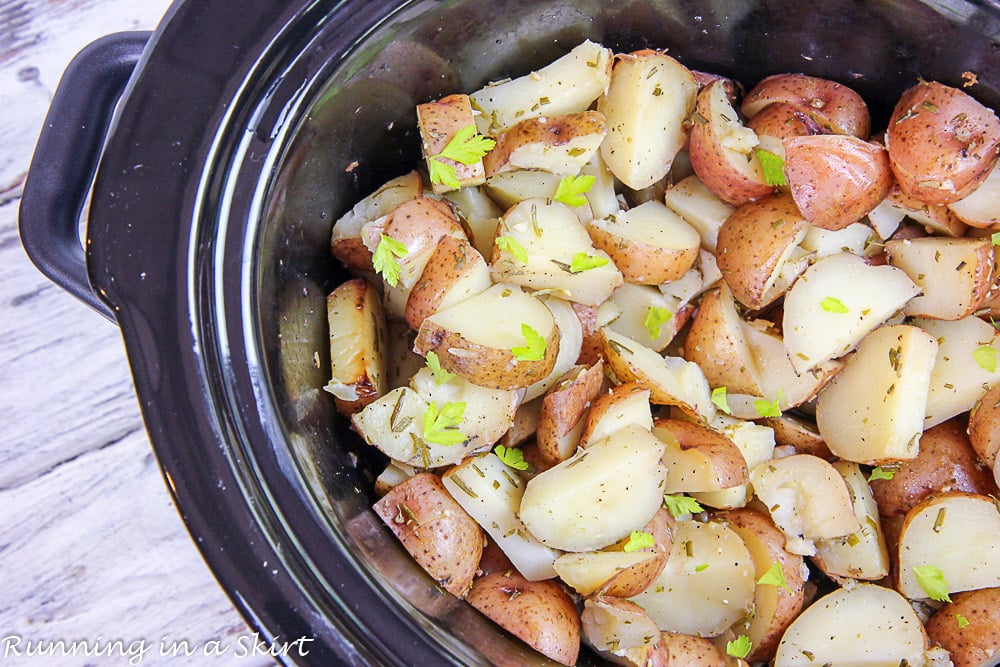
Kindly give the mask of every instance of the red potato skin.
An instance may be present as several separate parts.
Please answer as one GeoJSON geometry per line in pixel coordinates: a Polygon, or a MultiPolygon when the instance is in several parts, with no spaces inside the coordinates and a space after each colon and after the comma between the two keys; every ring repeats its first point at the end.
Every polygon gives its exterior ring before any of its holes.
{"type": "Polygon", "coordinates": [[[995,465],[1000,449],[1000,408],[1000,385],[996,385],[984,395],[970,413],[968,428],[968,432],[971,444],[979,459],[986,467],[991,468],[995,465]]]}
{"type": "Polygon", "coordinates": [[[761,109],[758,113],[748,120],[747,125],[759,136],[770,136],[783,140],[803,136],[812,136],[830,133],[829,131],[797,105],[786,102],[772,102],[761,109]]]}
{"type": "Polygon", "coordinates": [[[414,285],[405,306],[405,316],[408,326],[417,331],[424,320],[439,310],[440,303],[454,283],[448,278],[471,270],[472,263],[486,263],[472,245],[463,237],[446,235],[441,237],[420,278],[414,285]]]}
{"type": "Polygon", "coordinates": [[[897,180],[906,193],[927,204],[946,204],[963,198],[976,189],[986,178],[997,161],[1000,149],[1000,122],[995,113],[961,90],[936,82],[920,82],[903,93],[891,116],[886,134],[886,144],[897,180]]]}
{"type": "Polygon", "coordinates": [[[784,102],[797,107],[821,126],[833,133],[850,135],[867,140],[871,132],[871,121],[867,106],[862,97],[851,88],[830,80],[796,73],[772,75],[760,81],[745,97],[741,109],[744,115],[752,119],[764,108],[775,102],[784,102]]]}
{"type": "MultiPolygon", "coordinates": [[[[432,102],[417,105],[416,110],[421,132],[423,154],[428,160],[442,152],[454,136],[456,132],[474,123],[474,119],[470,97],[463,94],[453,94],[432,102]]],[[[455,168],[456,177],[463,186],[482,184],[485,180],[484,164],[480,161],[469,166],[447,158],[439,158],[455,168]]],[[[433,192],[440,194],[453,189],[443,184],[434,183],[433,192]]]]}
{"type": "Polygon", "coordinates": [[[929,636],[933,643],[949,651],[954,667],[980,667],[996,657],[1000,649],[1000,588],[988,588],[954,594],[951,602],[942,607],[927,621],[926,628],[929,636]],[[964,619],[964,625],[959,625],[959,618],[964,619]]]}
{"type": "Polygon", "coordinates": [[[920,440],[917,458],[903,463],[890,480],[882,479],[873,480],[870,485],[881,515],[887,517],[903,517],[915,506],[927,497],[940,493],[958,491],[982,495],[996,494],[997,490],[990,470],[979,462],[966,431],[966,422],[961,418],[954,418],[925,431],[920,440]]]}
{"type": "Polygon", "coordinates": [[[522,121],[499,136],[495,148],[484,156],[483,163],[487,177],[518,168],[509,162],[513,152],[522,146],[535,143],[551,146],[563,146],[578,137],[607,133],[604,115],[597,111],[586,111],[560,116],[539,117],[522,121]]]}
{"type": "Polygon", "coordinates": [[[785,153],[785,171],[792,196],[806,220],[815,226],[829,230],[843,229],[866,215],[888,195],[894,181],[888,154],[884,147],[847,135],[817,135],[795,137],[784,141],[785,153]]]}

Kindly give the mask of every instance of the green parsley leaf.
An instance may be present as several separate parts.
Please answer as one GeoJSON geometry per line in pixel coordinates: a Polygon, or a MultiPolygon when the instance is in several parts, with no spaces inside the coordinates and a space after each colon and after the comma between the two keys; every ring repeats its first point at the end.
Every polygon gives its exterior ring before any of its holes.
{"type": "Polygon", "coordinates": [[[727,388],[724,386],[723,386],[712,389],[711,398],[712,403],[720,410],[726,414],[731,414],[731,410],[728,405],[727,396],[727,388]]]}
{"type": "Polygon", "coordinates": [[[647,329],[651,340],[655,340],[659,338],[662,332],[662,325],[670,321],[673,317],[673,313],[666,308],[658,306],[650,306],[647,311],[644,324],[647,329]]]}
{"type": "Polygon", "coordinates": [[[701,572],[706,570],[710,567],[708,563],[704,563],[695,567],[695,571],[697,572],[701,572]]]}
{"type": "Polygon", "coordinates": [[[889,470],[885,469],[880,466],[877,466],[872,469],[867,481],[870,482],[877,480],[889,480],[893,479],[895,472],[894,470],[889,470]]]}
{"type": "Polygon", "coordinates": [[[976,349],[973,353],[974,358],[976,362],[981,368],[990,373],[996,372],[997,366],[997,350],[988,345],[983,345],[976,349]]]}
{"type": "Polygon", "coordinates": [[[516,360],[521,361],[537,361],[541,360],[545,357],[546,349],[546,341],[540,334],[527,324],[522,324],[521,329],[526,345],[512,348],[511,350],[516,360]]]}
{"type": "Polygon", "coordinates": [[[515,447],[506,447],[502,445],[497,445],[494,449],[494,453],[498,456],[505,465],[517,470],[526,470],[530,467],[528,463],[524,458],[522,450],[515,447]]]}
{"type": "Polygon", "coordinates": [[[439,409],[437,402],[431,402],[423,418],[423,439],[428,442],[445,445],[456,445],[466,442],[467,437],[456,428],[462,423],[466,406],[466,402],[449,402],[439,409]]]}
{"type": "Polygon", "coordinates": [[[437,384],[442,384],[454,378],[455,374],[445,369],[441,366],[439,356],[433,351],[428,351],[426,358],[426,366],[430,369],[437,384]]]}
{"type": "Polygon", "coordinates": [[[943,602],[952,602],[948,593],[948,585],[941,570],[937,567],[932,565],[916,566],[912,570],[919,584],[930,599],[943,602]]]}
{"type": "Polygon", "coordinates": [[[781,156],[766,150],[758,148],[755,152],[761,164],[765,181],[768,186],[784,186],[788,184],[783,170],[784,164],[784,160],[781,156]]]}
{"type": "Polygon", "coordinates": [[[993,232],[995,233],[991,234],[991,239],[992,245],[1000,245],[1000,232],[993,232]]]}
{"type": "Polygon", "coordinates": [[[960,613],[956,613],[955,615],[957,623],[959,629],[963,629],[969,625],[969,620],[960,613]]]}
{"type": "Polygon", "coordinates": [[[458,130],[442,151],[428,159],[428,166],[432,183],[445,185],[456,190],[461,187],[454,165],[443,161],[445,159],[466,165],[476,164],[487,153],[495,147],[495,141],[479,134],[475,125],[468,125],[458,130]]]}
{"type": "Polygon", "coordinates": [[[849,312],[849,310],[845,304],[840,300],[834,297],[826,297],[821,302],[821,307],[824,311],[839,314],[845,314],[849,312]]]}
{"type": "Polygon", "coordinates": [[[744,659],[749,655],[752,648],[752,643],[749,637],[745,635],[740,635],[734,640],[727,642],[726,648],[727,654],[735,658],[744,659]]]}
{"type": "Polygon", "coordinates": [[[517,261],[524,264],[528,262],[529,257],[526,249],[518,240],[511,236],[507,235],[502,235],[495,238],[495,243],[500,250],[508,253],[514,256],[517,261]]]}
{"type": "Polygon", "coordinates": [[[570,272],[574,274],[593,269],[603,266],[609,263],[609,258],[603,257],[591,256],[584,252],[575,254],[570,265],[570,272]]]}
{"type": "Polygon", "coordinates": [[[788,584],[779,561],[775,561],[768,570],[758,579],[757,583],[776,586],[785,589],[790,592],[792,591],[788,584]]]}
{"type": "Polygon", "coordinates": [[[591,189],[595,181],[595,177],[591,175],[586,175],[574,176],[570,175],[563,178],[559,183],[553,199],[573,207],[579,207],[587,204],[589,200],[583,195],[591,189]]]}
{"type": "Polygon", "coordinates": [[[650,533],[642,531],[632,531],[628,541],[623,549],[626,552],[633,552],[641,549],[655,546],[655,537],[650,533]]]}
{"type": "Polygon", "coordinates": [[[461,183],[458,178],[454,165],[440,161],[438,158],[431,158],[428,162],[429,175],[432,183],[444,185],[452,189],[461,189],[461,183]]]}
{"type": "Polygon", "coordinates": [[[400,270],[398,259],[404,257],[409,253],[406,245],[386,235],[382,234],[373,256],[373,267],[377,273],[381,275],[385,282],[394,288],[398,282],[400,270]]]}
{"type": "Polygon", "coordinates": [[[778,396],[774,401],[770,402],[762,398],[754,400],[754,408],[761,417],[780,417],[782,414],[779,406],[779,402],[781,398],[781,393],[780,390],[778,396]]]}
{"type": "Polygon", "coordinates": [[[675,519],[676,518],[688,514],[697,514],[703,512],[704,508],[693,498],[683,495],[678,494],[676,495],[664,495],[664,505],[675,519]]]}

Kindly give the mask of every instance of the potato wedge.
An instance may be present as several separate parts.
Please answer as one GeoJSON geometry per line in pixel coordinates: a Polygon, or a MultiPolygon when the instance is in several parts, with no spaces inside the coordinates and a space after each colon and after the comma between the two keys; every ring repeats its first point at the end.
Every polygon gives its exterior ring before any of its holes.
{"type": "Polygon", "coordinates": [[[856,353],[847,358],[844,368],[820,394],[816,404],[817,428],[832,453],[845,460],[875,465],[896,461],[914,459],[917,455],[938,344],[933,337],[918,327],[910,325],[887,325],[875,330],[863,339],[856,353]]]}
{"type": "Polygon", "coordinates": [[[791,361],[797,372],[805,372],[828,360],[842,356],[856,346],[864,336],[887,320],[917,294],[919,289],[902,270],[887,266],[869,266],[861,257],[848,253],[840,253],[819,260],[802,274],[788,292],[784,302],[783,339],[791,361]]]}
{"type": "Polygon", "coordinates": [[[406,300],[404,315],[408,325],[418,331],[425,318],[440,310],[448,308],[485,291],[492,285],[489,265],[467,239],[444,235],[430,255],[419,278],[413,285],[406,300]]]}
{"type": "Polygon", "coordinates": [[[905,192],[896,183],[891,190],[887,200],[895,210],[915,222],[919,223],[929,233],[956,238],[960,237],[966,234],[968,227],[950,208],[942,204],[928,204],[905,192]]]}
{"type": "Polygon", "coordinates": [[[469,603],[491,620],[548,658],[565,665],[575,665],[580,647],[580,623],[575,604],[566,591],[555,581],[529,581],[512,570],[491,572],[475,580],[466,598],[469,603]]]}
{"type": "Polygon", "coordinates": [[[632,665],[642,667],[648,663],[641,658],[660,641],[660,631],[655,622],[641,607],[627,600],[609,597],[598,597],[584,601],[581,619],[584,641],[600,654],[611,654],[606,656],[618,664],[632,665]]]}
{"type": "Polygon", "coordinates": [[[927,204],[947,204],[962,199],[972,193],[987,177],[995,165],[1000,154],[1000,122],[995,113],[963,91],[937,82],[923,80],[903,93],[896,105],[888,125],[885,140],[894,173],[901,188],[910,195],[927,204]]]}
{"type": "Polygon", "coordinates": [[[717,243],[718,266],[737,300],[748,308],[757,310],[773,302],[788,288],[797,273],[804,271],[807,265],[797,261],[796,248],[805,236],[808,226],[791,197],[786,194],[774,194],[740,206],[723,224],[719,231],[717,243]],[[782,279],[783,270],[792,265],[794,270],[782,279]]]}
{"type": "Polygon", "coordinates": [[[682,353],[684,358],[699,365],[712,387],[726,387],[728,392],[762,395],[762,378],[758,364],[744,331],[744,327],[732,293],[727,284],[723,283],[717,288],[709,291],[702,296],[685,338],[682,353]]]}
{"type": "Polygon", "coordinates": [[[718,232],[723,223],[736,208],[723,201],[704,185],[696,175],[692,174],[679,181],[665,191],[664,199],[665,205],[682,217],[690,225],[699,232],[702,247],[712,253],[716,251],[718,232]]]}
{"type": "Polygon", "coordinates": [[[446,193],[444,196],[457,210],[460,220],[474,248],[485,258],[491,255],[499,220],[506,208],[501,209],[487,193],[484,185],[477,187],[467,187],[446,193]]]}
{"type": "Polygon", "coordinates": [[[670,494],[689,492],[717,491],[745,484],[749,481],[749,473],[746,462],[739,448],[723,434],[701,425],[681,420],[656,419],[651,433],[667,446],[662,459],[667,469],[667,474],[664,492],[670,494]]]}
{"type": "Polygon", "coordinates": [[[581,437],[581,446],[585,447],[609,437],[629,424],[637,425],[648,431],[652,429],[653,424],[649,401],[650,389],[636,382],[626,382],[615,386],[595,399],[586,416],[586,424],[581,437]]]}
{"type": "Polygon", "coordinates": [[[593,366],[587,367],[581,366],[572,371],[547,393],[542,401],[536,438],[540,453],[547,462],[554,465],[570,457],[580,443],[586,423],[584,419],[593,402],[597,399],[604,379],[602,360],[598,360],[593,366]]]}
{"type": "Polygon", "coordinates": [[[903,270],[921,290],[920,294],[907,303],[903,310],[906,315],[937,319],[956,320],[972,315],[987,296],[994,280],[995,262],[993,244],[989,238],[972,238],[952,239],[937,237],[887,241],[885,251],[890,264],[903,270]]]}
{"type": "Polygon", "coordinates": [[[996,385],[984,394],[970,412],[968,424],[968,433],[971,445],[982,463],[991,468],[995,465],[1000,451],[1000,410],[1000,385],[996,385]]]}
{"type": "Polygon", "coordinates": [[[970,194],[960,200],[949,203],[948,207],[961,221],[970,226],[989,230],[1000,223],[1000,170],[995,164],[986,179],[970,194]]]}
{"type": "Polygon", "coordinates": [[[459,598],[465,597],[473,582],[485,542],[483,532],[475,522],[450,495],[437,475],[430,473],[420,473],[397,486],[376,502],[373,508],[375,512],[397,537],[416,562],[445,590],[459,598]]]}
{"type": "Polygon", "coordinates": [[[660,51],[646,49],[616,57],[607,94],[599,101],[598,109],[604,113],[608,122],[608,138],[601,148],[601,155],[612,173],[627,186],[635,190],[646,188],[661,180],[670,170],[673,160],[686,141],[685,122],[694,108],[698,88],[692,73],[675,59],[660,51]],[[655,136],[655,141],[646,140],[655,136]]]}
{"type": "Polygon", "coordinates": [[[545,171],[561,176],[576,176],[601,146],[607,132],[604,115],[596,111],[584,111],[558,116],[541,116],[521,121],[498,136],[496,145],[483,159],[487,176],[520,169],[545,171]]]}
{"type": "Polygon", "coordinates": [[[775,667],[803,667],[826,664],[845,665],[864,665],[868,667],[898,667],[903,664],[912,665],[935,664],[927,659],[928,644],[921,621],[907,600],[891,589],[868,583],[859,583],[851,588],[840,588],[822,597],[810,606],[790,625],[778,646],[774,662],[775,667]]]}
{"type": "Polygon", "coordinates": [[[662,632],[660,637],[659,646],[669,657],[666,665],[688,665],[702,667],[723,667],[730,664],[729,660],[711,639],[694,635],[674,632],[662,632]]]}
{"type": "Polygon", "coordinates": [[[883,147],[849,135],[816,135],[791,138],[784,141],[785,157],[784,169],[792,197],[804,217],[811,224],[824,229],[840,230],[856,222],[866,215],[887,196],[893,183],[893,176],[887,152],[883,147]]]}
{"type": "Polygon", "coordinates": [[[878,241],[877,232],[869,225],[861,222],[851,224],[842,229],[834,231],[823,229],[819,227],[810,226],[800,245],[805,250],[811,254],[816,260],[840,252],[847,251],[862,256],[866,256],[872,253],[873,243],[878,241]]]}
{"type": "Polygon", "coordinates": [[[805,419],[801,415],[783,414],[778,417],[766,418],[759,420],[761,424],[770,427],[773,431],[776,446],[789,447],[799,453],[811,454],[829,460],[835,458],[829,450],[816,428],[815,423],[805,419]]]}
{"type": "Polygon", "coordinates": [[[416,105],[417,121],[420,133],[422,153],[430,168],[432,160],[453,169],[459,188],[442,182],[437,182],[434,169],[429,169],[432,175],[432,191],[439,194],[464,187],[480,185],[485,181],[486,174],[483,160],[479,159],[468,165],[440,155],[453,139],[458,131],[475,124],[470,97],[464,94],[452,94],[437,100],[416,105]]]}
{"type": "MultiPolygon", "coordinates": [[[[774,431],[769,427],[750,421],[734,418],[720,412],[711,420],[710,427],[728,438],[740,451],[748,469],[773,458],[775,450],[774,431]]],[[[715,491],[690,493],[703,506],[719,509],[732,509],[745,507],[751,499],[752,492],[748,483],[715,491]]]]}
{"type": "Polygon", "coordinates": [[[619,312],[617,317],[607,324],[608,328],[615,332],[638,341],[657,351],[662,351],[674,340],[677,334],[685,325],[694,307],[653,286],[633,284],[626,282],[612,293],[610,302],[619,312]]]}
{"type": "Polygon", "coordinates": [[[386,342],[385,319],[377,291],[371,284],[362,279],[354,279],[341,284],[328,295],[326,300],[330,345],[331,379],[323,388],[334,396],[338,411],[348,416],[358,411],[385,393],[387,389],[385,349],[386,342]]]}
{"type": "Polygon", "coordinates": [[[771,104],[781,102],[795,106],[829,132],[851,135],[865,140],[869,138],[871,122],[867,106],[862,97],[851,88],[827,79],[794,73],[773,75],[763,79],[748,92],[743,101],[741,109],[746,116],[752,119],[771,104]]]}
{"type": "Polygon", "coordinates": [[[938,583],[936,595],[1000,586],[1000,511],[993,497],[953,492],[931,496],[919,503],[907,514],[902,526],[898,547],[898,591],[909,599],[927,599],[932,593],[920,581],[938,583]]]}
{"type": "Polygon", "coordinates": [[[415,340],[415,350],[425,356],[430,350],[435,352],[444,368],[482,386],[503,389],[523,388],[544,377],[553,369],[559,349],[559,331],[551,311],[538,299],[514,285],[496,284],[483,292],[425,318],[415,340]]]}
{"type": "Polygon", "coordinates": [[[939,609],[926,623],[927,632],[932,642],[948,651],[954,667],[983,667],[996,664],[1000,657],[1000,588],[987,588],[953,595],[953,601],[939,609]]]}
{"type": "Polygon", "coordinates": [[[701,239],[696,230],[663,204],[657,201],[649,201],[640,205],[605,218],[592,220],[588,226],[588,231],[596,247],[606,252],[622,273],[626,282],[644,285],[658,285],[679,279],[692,267],[698,258],[701,239]]]}
{"type": "Polygon", "coordinates": [[[689,137],[689,152],[693,169],[704,185],[726,203],[737,206],[772,193],[775,187],[765,181],[760,161],[753,151],[759,143],[754,131],[744,126],[727,95],[724,82],[720,80],[708,85],[698,93],[694,118],[689,137]]]}
{"type": "Polygon", "coordinates": [[[547,546],[568,551],[583,551],[599,549],[615,542],[646,525],[661,506],[666,471],[660,460],[665,446],[645,429],[637,426],[628,426],[606,439],[595,443],[554,467],[533,477],[528,483],[521,503],[520,517],[532,535],[547,546]]]}
{"type": "Polygon", "coordinates": [[[570,302],[552,295],[545,295],[540,298],[551,313],[559,332],[559,350],[552,368],[546,376],[536,381],[527,387],[522,400],[529,401],[543,395],[563,378],[576,365],[576,361],[581,354],[583,342],[583,331],[582,326],[570,302]]]}

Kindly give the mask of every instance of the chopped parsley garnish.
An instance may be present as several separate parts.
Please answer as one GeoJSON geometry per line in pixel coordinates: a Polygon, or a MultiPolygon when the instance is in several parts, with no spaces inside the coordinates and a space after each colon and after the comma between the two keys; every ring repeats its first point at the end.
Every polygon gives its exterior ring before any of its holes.
{"type": "Polygon", "coordinates": [[[781,392],[779,391],[778,397],[773,401],[768,401],[762,398],[754,400],[754,410],[762,417],[780,417],[782,413],[779,407],[779,402],[781,398],[781,392]]]}
{"type": "Polygon", "coordinates": [[[664,495],[664,505],[673,517],[677,518],[686,514],[697,514],[703,512],[704,508],[693,498],[683,495],[664,495]]]}
{"type": "Polygon", "coordinates": [[[959,629],[963,629],[969,625],[968,619],[961,614],[956,612],[955,616],[957,623],[959,629]]]}
{"type": "Polygon", "coordinates": [[[574,255],[569,269],[571,273],[578,273],[600,267],[609,263],[609,259],[606,257],[591,256],[584,252],[581,252],[574,255]]]}
{"type": "Polygon", "coordinates": [[[670,321],[673,317],[673,313],[666,308],[658,306],[650,306],[647,311],[644,324],[649,334],[651,340],[655,340],[659,338],[662,332],[662,326],[670,321]]]}
{"type": "Polygon", "coordinates": [[[521,324],[521,331],[527,345],[514,347],[511,351],[517,361],[540,361],[545,357],[546,349],[546,341],[540,334],[527,324],[521,324]]]}
{"type": "Polygon", "coordinates": [[[841,314],[845,314],[849,312],[849,310],[845,304],[840,300],[834,297],[825,297],[820,304],[823,310],[827,312],[841,314]]]}
{"type": "Polygon", "coordinates": [[[780,156],[767,150],[758,148],[755,152],[761,164],[765,181],[768,186],[784,186],[788,184],[783,170],[784,166],[784,159],[780,156]]]}
{"type": "Polygon", "coordinates": [[[529,258],[527,250],[518,240],[511,236],[507,235],[497,236],[495,242],[498,248],[502,251],[511,254],[519,262],[523,264],[527,263],[529,258]]]}
{"type": "Polygon", "coordinates": [[[892,480],[896,471],[890,469],[886,469],[881,466],[877,466],[872,469],[867,481],[870,482],[877,480],[892,480]]]}
{"type": "Polygon", "coordinates": [[[585,205],[588,201],[585,195],[592,187],[595,181],[595,177],[591,175],[586,175],[574,176],[570,175],[563,178],[559,183],[553,199],[573,207],[577,207],[585,205]]]}
{"type": "Polygon", "coordinates": [[[990,373],[996,372],[997,367],[997,350],[989,345],[982,345],[973,352],[973,356],[976,362],[981,368],[990,373]]]}
{"type": "Polygon", "coordinates": [[[628,540],[623,549],[626,552],[633,552],[638,550],[655,546],[655,537],[650,533],[642,531],[632,531],[628,540]]]}
{"type": "Polygon", "coordinates": [[[727,395],[727,388],[723,385],[712,390],[711,396],[711,400],[714,405],[725,414],[731,414],[731,410],[728,404],[727,395]]]}
{"type": "Polygon", "coordinates": [[[433,351],[428,351],[426,358],[426,366],[430,369],[437,384],[442,384],[454,378],[455,374],[445,369],[441,366],[439,356],[433,351]]]}
{"type": "Polygon", "coordinates": [[[495,141],[477,133],[476,125],[469,125],[458,130],[441,152],[429,158],[428,166],[432,183],[437,184],[442,184],[454,189],[460,188],[461,184],[457,177],[455,166],[442,160],[446,159],[466,165],[472,165],[481,160],[484,155],[494,148],[495,141]]]}
{"type": "Polygon", "coordinates": [[[449,402],[439,409],[437,402],[430,402],[423,418],[423,439],[428,442],[445,445],[457,445],[465,442],[467,437],[456,428],[462,423],[466,406],[466,402],[449,402]]]}
{"type": "Polygon", "coordinates": [[[734,640],[727,642],[726,649],[727,654],[735,658],[744,659],[749,655],[752,648],[752,643],[749,637],[745,635],[740,635],[734,640]]]}
{"type": "Polygon", "coordinates": [[[932,565],[916,566],[912,570],[919,584],[930,599],[943,602],[951,602],[948,590],[948,585],[941,570],[937,567],[932,565]]]}
{"type": "Polygon", "coordinates": [[[398,259],[404,257],[409,253],[406,245],[386,235],[382,234],[373,256],[373,267],[377,273],[381,275],[387,284],[393,287],[397,285],[400,272],[400,266],[398,259]]]}
{"type": "Polygon", "coordinates": [[[793,592],[788,584],[779,561],[775,561],[768,570],[758,579],[757,583],[762,584],[771,585],[786,589],[789,592],[793,592]]]}
{"type": "Polygon", "coordinates": [[[517,470],[526,470],[530,467],[528,463],[524,458],[522,450],[515,447],[507,447],[503,445],[498,445],[494,448],[494,452],[501,460],[507,466],[517,470]]]}

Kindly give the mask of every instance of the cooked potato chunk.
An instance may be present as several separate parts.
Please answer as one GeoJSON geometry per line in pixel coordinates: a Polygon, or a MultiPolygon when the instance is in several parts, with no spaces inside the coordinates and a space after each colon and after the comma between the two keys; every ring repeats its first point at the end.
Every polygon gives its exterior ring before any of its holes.
{"type": "Polygon", "coordinates": [[[723,223],[736,209],[720,199],[706,187],[695,174],[691,174],[667,189],[664,198],[665,204],[698,231],[701,238],[702,247],[712,253],[716,251],[718,232],[723,223]]]}
{"type": "Polygon", "coordinates": [[[994,255],[993,244],[989,238],[957,238],[928,237],[915,239],[888,241],[884,248],[890,264],[903,270],[922,292],[906,304],[903,310],[905,315],[948,320],[957,320],[973,314],[987,296],[994,280],[994,255]]]}
{"type": "MultiPolygon", "coordinates": [[[[417,105],[416,110],[424,157],[428,162],[437,161],[453,169],[459,187],[481,185],[485,180],[486,174],[483,159],[477,159],[469,165],[440,155],[453,139],[458,131],[474,125],[474,117],[469,96],[462,94],[453,94],[432,102],[417,105]]],[[[433,175],[435,171],[431,169],[433,191],[438,194],[458,189],[452,185],[437,181],[433,175]]]]}
{"type": "Polygon", "coordinates": [[[604,116],[597,111],[584,111],[560,116],[543,116],[523,120],[498,136],[495,148],[484,156],[484,165],[488,176],[519,169],[547,171],[560,176],[574,176],[579,174],[582,168],[594,155],[605,138],[606,128],[604,116]]]}
{"type": "Polygon", "coordinates": [[[365,280],[354,279],[341,284],[326,299],[330,344],[331,379],[324,388],[334,396],[339,411],[349,416],[386,392],[386,363],[384,349],[386,344],[385,321],[377,290],[365,280]]]}
{"type": "Polygon", "coordinates": [[[682,420],[660,419],[654,421],[653,434],[667,446],[662,457],[667,469],[665,493],[699,492],[718,491],[748,483],[748,471],[746,462],[739,448],[723,434],[706,427],[682,420]]]}
{"type": "Polygon", "coordinates": [[[1000,657],[1000,588],[987,588],[953,595],[953,601],[939,609],[927,622],[926,627],[930,640],[948,651],[954,667],[983,667],[996,664],[1000,657]]]}
{"type": "Polygon", "coordinates": [[[773,103],[783,102],[792,105],[811,118],[827,131],[842,134],[852,135],[862,139],[868,139],[870,131],[870,117],[867,106],[862,97],[849,87],[827,79],[795,73],[771,75],[760,81],[744,98],[741,109],[747,117],[752,118],[773,103]]]}
{"type": "Polygon", "coordinates": [[[698,364],[703,371],[710,385],[714,387],[726,387],[728,392],[762,395],[762,378],[758,363],[749,344],[732,293],[727,284],[723,283],[719,288],[711,290],[702,296],[697,311],[692,319],[683,347],[683,356],[688,360],[698,364]]]}
{"type": "Polygon", "coordinates": [[[659,642],[660,631],[655,622],[641,607],[627,600],[607,597],[585,600],[581,620],[585,642],[600,653],[607,653],[620,664],[645,665],[645,660],[635,661],[636,656],[643,656],[659,642]]]}

